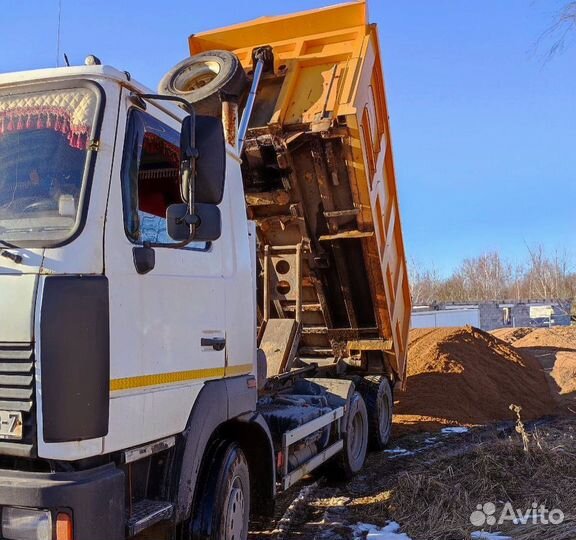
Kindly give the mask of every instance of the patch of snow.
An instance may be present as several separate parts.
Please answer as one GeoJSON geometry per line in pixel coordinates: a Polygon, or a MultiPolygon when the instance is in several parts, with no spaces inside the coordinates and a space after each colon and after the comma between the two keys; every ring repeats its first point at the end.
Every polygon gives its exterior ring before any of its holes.
{"type": "Polygon", "coordinates": [[[497,532],[492,533],[483,531],[475,531],[471,533],[471,539],[474,540],[513,540],[512,537],[507,536],[503,536],[501,533],[497,532]]]}
{"type": "Polygon", "coordinates": [[[434,444],[437,440],[437,438],[435,437],[429,437],[424,440],[425,444],[434,444]]]}
{"type": "Polygon", "coordinates": [[[366,538],[368,540],[411,540],[406,534],[400,532],[400,525],[395,522],[390,522],[384,527],[379,527],[374,525],[362,523],[358,523],[354,526],[352,526],[353,538],[358,539],[366,538]]]}
{"type": "Polygon", "coordinates": [[[415,452],[407,450],[406,449],[397,447],[398,448],[388,449],[384,450],[384,452],[388,454],[392,454],[395,457],[408,456],[413,455],[416,453],[415,452]]]}
{"type": "Polygon", "coordinates": [[[466,427],[461,427],[456,426],[458,427],[447,427],[442,429],[441,432],[444,434],[459,434],[468,432],[470,430],[466,427]]]}

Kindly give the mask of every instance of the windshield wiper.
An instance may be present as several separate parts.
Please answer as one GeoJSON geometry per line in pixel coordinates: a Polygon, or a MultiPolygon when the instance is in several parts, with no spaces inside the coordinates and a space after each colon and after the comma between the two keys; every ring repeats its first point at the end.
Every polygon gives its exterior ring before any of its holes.
{"type": "Polygon", "coordinates": [[[8,250],[10,249],[14,249],[14,246],[12,246],[8,243],[0,239],[0,244],[7,247],[0,248],[0,255],[11,260],[17,264],[21,264],[23,261],[23,257],[19,254],[15,254],[8,250]]]}

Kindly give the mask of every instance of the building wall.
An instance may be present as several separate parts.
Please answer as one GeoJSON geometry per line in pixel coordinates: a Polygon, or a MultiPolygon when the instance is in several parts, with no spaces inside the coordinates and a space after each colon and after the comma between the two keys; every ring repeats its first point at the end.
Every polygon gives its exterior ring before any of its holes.
{"type": "Polygon", "coordinates": [[[479,304],[480,314],[480,328],[484,330],[491,330],[506,327],[531,327],[546,326],[550,325],[555,326],[566,326],[570,325],[571,301],[559,301],[555,302],[533,302],[506,304],[494,303],[479,304]],[[549,317],[545,316],[534,316],[534,308],[538,308],[545,313],[548,306],[551,308],[549,317]],[[507,322],[506,323],[504,309],[507,308],[511,311],[507,322]]]}
{"type": "MultiPolygon", "coordinates": [[[[505,326],[504,321],[504,310],[498,303],[490,303],[488,304],[480,304],[479,308],[480,310],[480,328],[484,330],[491,330],[505,326]]],[[[511,308],[513,312],[516,308],[511,308]]],[[[510,326],[514,326],[512,323],[510,326]]]]}
{"type": "Polygon", "coordinates": [[[527,302],[493,302],[470,305],[462,304],[440,304],[428,309],[417,309],[412,312],[412,328],[452,327],[470,325],[488,331],[500,328],[513,327],[569,326],[572,301],[527,302]],[[550,315],[546,316],[547,311],[550,315]]]}
{"type": "Polygon", "coordinates": [[[478,308],[468,308],[466,309],[450,309],[428,310],[412,313],[411,322],[411,328],[457,327],[469,325],[479,327],[480,325],[480,312],[478,308]]]}

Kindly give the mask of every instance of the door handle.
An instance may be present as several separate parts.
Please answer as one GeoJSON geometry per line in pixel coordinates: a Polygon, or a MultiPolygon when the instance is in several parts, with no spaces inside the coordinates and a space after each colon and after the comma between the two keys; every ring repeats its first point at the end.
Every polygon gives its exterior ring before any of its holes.
{"type": "Polygon", "coordinates": [[[213,338],[201,338],[201,347],[212,347],[216,351],[221,351],[225,349],[226,343],[226,339],[221,337],[217,337],[213,338]]]}

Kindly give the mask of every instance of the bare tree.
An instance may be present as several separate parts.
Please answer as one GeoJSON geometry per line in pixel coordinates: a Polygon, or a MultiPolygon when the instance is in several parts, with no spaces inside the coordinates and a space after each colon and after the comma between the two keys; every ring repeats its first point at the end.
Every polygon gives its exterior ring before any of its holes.
{"type": "Polygon", "coordinates": [[[524,291],[525,287],[525,276],[526,272],[524,264],[519,264],[514,267],[513,272],[512,281],[510,291],[509,298],[518,301],[527,297],[524,291]]]}
{"type": "Polygon", "coordinates": [[[438,301],[445,302],[464,302],[469,301],[470,296],[468,292],[462,275],[459,274],[455,274],[443,282],[439,290],[438,297],[438,301]]]}
{"type": "Polygon", "coordinates": [[[409,267],[409,274],[410,288],[413,305],[428,305],[434,302],[438,297],[438,292],[441,284],[441,280],[436,268],[428,269],[412,258],[409,267]]]}
{"type": "Polygon", "coordinates": [[[546,58],[549,59],[565,50],[567,40],[570,33],[576,30],[576,1],[570,1],[561,9],[555,21],[542,35],[538,41],[538,44],[545,40],[552,40],[552,44],[549,46],[546,58]]]}
{"type": "Polygon", "coordinates": [[[572,298],[574,293],[572,284],[573,280],[569,266],[569,259],[566,252],[559,253],[557,250],[552,256],[548,256],[543,246],[540,245],[535,248],[528,247],[530,259],[530,265],[526,274],[526,280],[528,288],[528,295],[532,298],[572,298]]]}
{"type": "Polygon", "coordinates": [[[460,276],[464,285],[468,301],[493,300],[503,298],[507,293],[511,280],[512,268],[510,264],[503,261],[497,252],[490,252],[475,258],[465,259],[460,267],[456,272],[456,276],[460,276]]]}
{"type": "Polygon", "coordinates": [[[526,299],[540,300],[545,299],[572,300],[576,299],[576,273],[567,251],[556,251],[550,255],[542,245],[528,248],[528,261],[515,266],[506,261],[496,252],[490,252],[477,257],[465,259],[449,278],[441,279],[436,270],[426,268],[414,261],[410,265],[411,290],[414,305],[429,305],[435,302],[465,302],[494,301],[507,299],[519,301],[526,299]]]}

